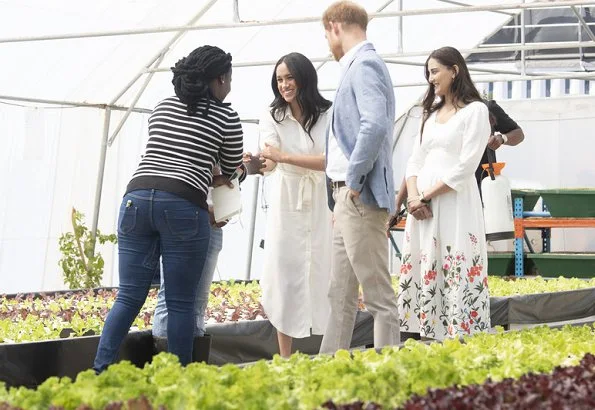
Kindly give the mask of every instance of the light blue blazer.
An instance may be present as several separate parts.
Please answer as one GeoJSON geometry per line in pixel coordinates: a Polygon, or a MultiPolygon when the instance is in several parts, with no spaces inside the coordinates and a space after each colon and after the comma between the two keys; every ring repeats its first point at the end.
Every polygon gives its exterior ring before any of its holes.
{"type": "MultiPolygon", "coordinates": [[[[366,42],[347,64],[335,96],[332,119],[329,125],[337,139],[339,147],[349,160],[346,182],[347,186],[360,192],[361,201],[365,204],[387,209],[393,214],[395,206],[395,194],[392,164],[392,144],[395,113],[395,101],[391,78],[386,65],[377,54],[372,44],[366,42]]],[[[327,191],[329,198],[329,208],[333,210],[332,188],[329,179],[327,186],[327,191]]],[[[327,128],[327,155],[328,157],[328,145],[329,131],[327,128]]]]}

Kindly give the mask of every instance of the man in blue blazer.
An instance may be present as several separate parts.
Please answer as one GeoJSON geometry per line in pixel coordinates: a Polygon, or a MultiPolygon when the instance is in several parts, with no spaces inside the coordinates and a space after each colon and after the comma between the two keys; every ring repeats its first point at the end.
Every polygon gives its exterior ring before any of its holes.
{"type": "Polygon", "coordinates": [[[395,211],[391,145],[395,112],[395,104],[392,82],[386,66],[366,37],[368,18],[366,10],[351,1],[340,1],[328,7],[322,18],[328,43],[334,58],[340,62],[342,72],[327,133],[327,158],[326,173],[328,178],[329,205],[334,214],[332,268],[329,296],[331,312],[320,350],[323,354],[350,347],[358,305],[358,290],[361,283],[366,308],[374,317],[374,347],[397,344],[400,340],[396,295],[392,288],[388,265],[388,245],[385,226],[389,213],[395,211]]]}

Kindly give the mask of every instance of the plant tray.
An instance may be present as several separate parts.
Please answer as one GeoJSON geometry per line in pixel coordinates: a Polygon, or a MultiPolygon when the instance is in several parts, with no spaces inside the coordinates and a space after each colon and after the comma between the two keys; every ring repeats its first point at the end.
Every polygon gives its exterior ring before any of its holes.
{"type": "MultiPolygon", "coordinates": [[[[515,265],[514,267],[515,260],[513,252],[488,252],[488,274],[494,276],[511,276],[515,275],[515,265]]],[[[524,261],[524,275],[532,274],[534,267],[533,261],[528,259],[525,256],[524,261]]]]}
{"type": "Polygon", "coordinates": [[[534,208],[540,196],[539,192],[535,190],[523,189],[512,189],[511,191],[513,203],[516,198],[523,198],[523,211],[533,211],[534,208]]]}
{"type": "Polygon", "coordinates": [[[491,253],[488,253],[488,274],[495,276],[507,276],[514,273],[514,253],[508,252],[495,252],[491,253]]]}
{"type": "Polygon", "coordinates": [[[533,253],[526,256],[534,262],[538,271],[541,276],[556,277],[563,276],[568,278],[572,277],[583,278],[590,278],[595,277],[595,253],[533,253]]]}
{"type": "Polygon", "coordinates": [[[552,217],[595,217],[595,188],[578,188],[576,189],[564,189],[540,190],[539,192],[552,217]]]}

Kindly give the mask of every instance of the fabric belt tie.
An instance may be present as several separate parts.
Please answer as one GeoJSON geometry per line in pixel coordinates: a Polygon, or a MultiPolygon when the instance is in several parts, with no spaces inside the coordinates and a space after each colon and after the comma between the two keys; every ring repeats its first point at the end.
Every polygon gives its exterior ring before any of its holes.
{"type": "Polygon", "coordinates": [[[320,182],[321,176],[314,172],[308,172],[300,178],[298,189],[298,194],[296,210],[300,211],[306,206],[311,206],[312,202],[312,196],[313,190],[315,185],[320,182]]]}

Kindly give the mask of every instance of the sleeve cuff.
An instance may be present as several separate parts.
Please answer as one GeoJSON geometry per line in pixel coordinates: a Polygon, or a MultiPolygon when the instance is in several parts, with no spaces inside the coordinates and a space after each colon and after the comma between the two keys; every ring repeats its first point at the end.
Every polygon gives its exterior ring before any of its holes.
{"type": "Polygon", "coordinates": [[[447,177],[441,179],[442,182],[452,189],[458,192],[461,192],[463,189],[463,184],[459,182],[459,183],[447,177]]]}

